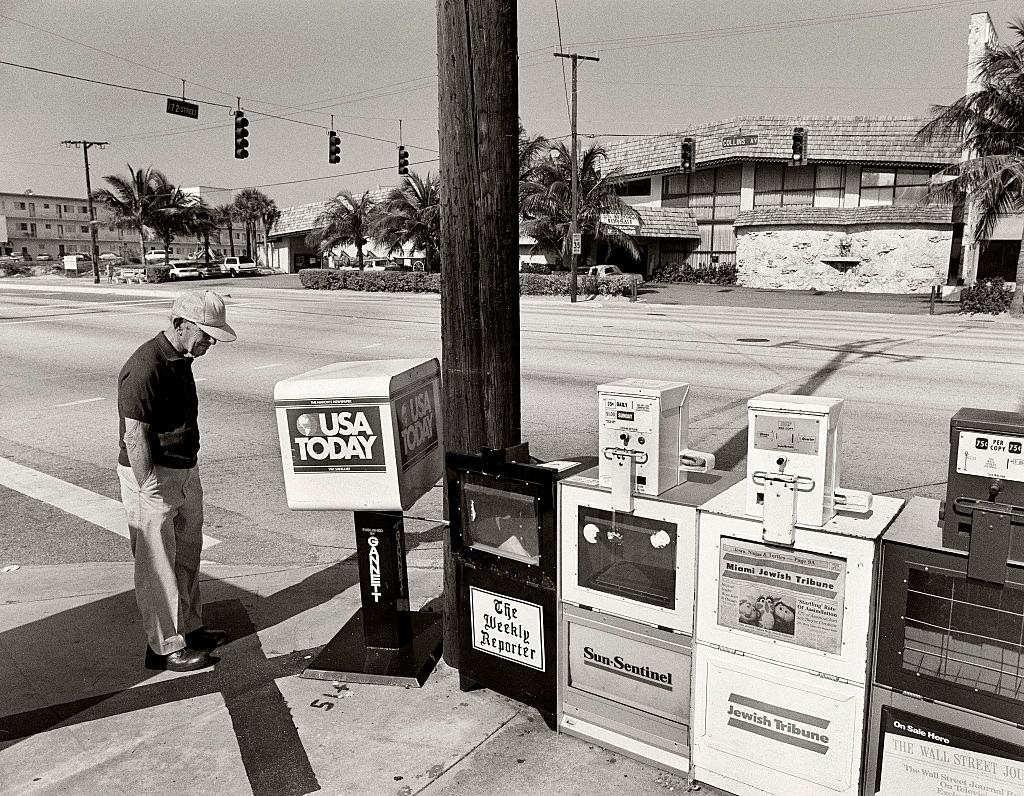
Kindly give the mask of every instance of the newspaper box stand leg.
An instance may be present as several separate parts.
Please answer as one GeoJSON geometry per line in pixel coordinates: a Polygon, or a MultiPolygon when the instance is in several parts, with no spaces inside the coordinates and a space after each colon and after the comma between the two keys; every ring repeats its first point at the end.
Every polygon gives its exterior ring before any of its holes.
{"type": "Polygon", "coordinates": [[[436,359],[398,359],[335,363],[280,381],[275,387],[275,408],[288,506],[293,509],[353,511],[362,606],[305,670],[302,677],[421,687],[441,656],[442,615],[410,611],[402,513],[435,486],[444,471],[440,445],[440,366],[436,359]]]}
{"type": "Polygon", "coordinates": [[[901,510],[903,501],[837,489],[841,401],[816,397],[767,395],[749,401],[748,478],[699,508],[697,608],[694,642],[693,777],[740,796],[857,795],[860,791],[879,539],[901,510]]]}
{"type": "Polygon", "coordinates": [[[883,538],[874,663],[865,762],[864,796],[880,794],[989,796],[1024,793],[1024,456],[1024,415],[963,408],[952,418],[948,481],[944,501],[915,496],[883,538]]]}
{"type": "Polygon", "coordinates": [[[356,539],[360,576],[361,608],[313,660],[301,676],[306,678],[393,685],[422,686],[440,658],[442,639],[442,618],[440,614],[409,610],[409,596],[404,539],[404,523],[400,513],[382,512],[355,512],[356,539]]]}

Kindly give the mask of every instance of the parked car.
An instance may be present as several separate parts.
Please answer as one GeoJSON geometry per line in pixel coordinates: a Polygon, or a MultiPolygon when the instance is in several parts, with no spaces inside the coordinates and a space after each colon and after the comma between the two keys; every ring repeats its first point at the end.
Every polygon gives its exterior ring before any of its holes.
{"type": "Polygon", "coordinates": [[[243,275],[254,275],[258,273],[258,267],[255,261],[250,256],[230,256],[225,258],[223,264],[225,270],[233,277],[243,275]]]}
{"type": "Polygon", "coordinates": [[[111,252],[104,252],[99,255],[99,259],[102,261],[115,261],[121,259],[119,255],[115,253],[111,252]]]}
{"type": "Polygon", "coordinates": [[[195,265],[181,261],[171,262],[170,269],[168,273],[168,278],[173,281],[185,279],[196,279],[201,278],[201,274],[195,265]]]}
{"type": "Polygon", "coordinates": [[[642,275],[632,272],[628,273],[624,272],[616,265],[609,264],[590,266],[587,276],[592,277],[633,276],[637,282],[644,282],[642,275]]]}
{"type": "Polygon", "coordinates": [[[144,258],[147,263],[163,261],[170,255],[166,250],[153,250],[146,253],[144,258]]]}
{"type": "Polygon", "coordinates": [[[52,261],[53,257],[48,253],[44,253],[36,255],[36,261],[52,261]]]}
{"type": "Polygon", "coordinates": [[[222,264],[212,260],[208,265],[203,261],[190,261],[198,272],[201,278],[214,278],[228,275],[228,272],[222,264]]]}

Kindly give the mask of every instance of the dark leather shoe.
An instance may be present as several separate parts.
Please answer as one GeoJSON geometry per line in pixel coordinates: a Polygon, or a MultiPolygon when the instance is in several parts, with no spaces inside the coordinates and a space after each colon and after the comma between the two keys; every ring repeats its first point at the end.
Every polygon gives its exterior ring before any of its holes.
{"type": "Polygon", "coordinates": [[[198,629],[184,634],[184,639],[187,646],[193,649],[198,649],[211,650],[223,644],[227,641],[227,635],[226,631],[202,627],[198,629]]]}
{"type": "Polygon", "coordinates": [[[147,646],[145,661],[146,668],[159,671],[170,671],[183,672],[197,670],[211,666],[218,662],[219,658],[211,656],[207,650],[192,649],[188,647],[167,655],[160,655],[154,652],[147,646]]]}

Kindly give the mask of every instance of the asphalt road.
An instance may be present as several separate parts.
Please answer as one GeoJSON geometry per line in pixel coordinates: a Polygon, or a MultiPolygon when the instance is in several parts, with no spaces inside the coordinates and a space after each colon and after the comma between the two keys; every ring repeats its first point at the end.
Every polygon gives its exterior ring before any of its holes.
{"type": "MultiPolygon", "coordinates": [[[[524,298],[521,304],[523,431],[534,455],[547,459],[597,455],[597,384],[626,377],[669,379],[691,383],[690,446],[714,452],[725,470],[745,467],[746,399],[764,392],[814,394],[845,399],[841,482],[845,487],[898,495],[943,496],[950,418],[962,405],[1022,411],[1024,325],[987,318],[824,312],[819,310],[676,306],[619,301],[570,305],[562,299],[524,298]]],[[[286,507],[273,408],[273,387],[278,380],[336,361],[440,356],[439,297],[268,290],[225,282],[210,286],[229,294],[229,320],[241,336],[236,344],[220,344],[196,363],[203,442],[201,465],[207,498],[206,533],[220,541],[203,556],[224,563],[294,563],[338,560],[353,550],[351,515],[345,512],[293,512],[286,507]]],[[[0,284],[0,464],[26,468],[110,499],[117,500],[115,377],[122,363],[139,344],[164,326],[173,290],[110,295],[11,290],[0,284]]],[[[126,541],[98,525],[12,489],[0,473],[0,565],[129,559],[126,541]]],[[[412,546],[435,552],[439,544],[440,488],[414,506],[407,528],[412,546]]]]}

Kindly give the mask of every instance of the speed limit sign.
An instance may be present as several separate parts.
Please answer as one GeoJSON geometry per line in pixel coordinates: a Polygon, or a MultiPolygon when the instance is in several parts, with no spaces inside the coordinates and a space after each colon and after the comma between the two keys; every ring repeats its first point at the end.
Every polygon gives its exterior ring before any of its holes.
{"type": "Polygon", "coordinates": [[[577,255],[581,254],[582,249],[581,242],[582,237],[581,233],[573,233],[572,238],[572,254],[577,255]]]}

